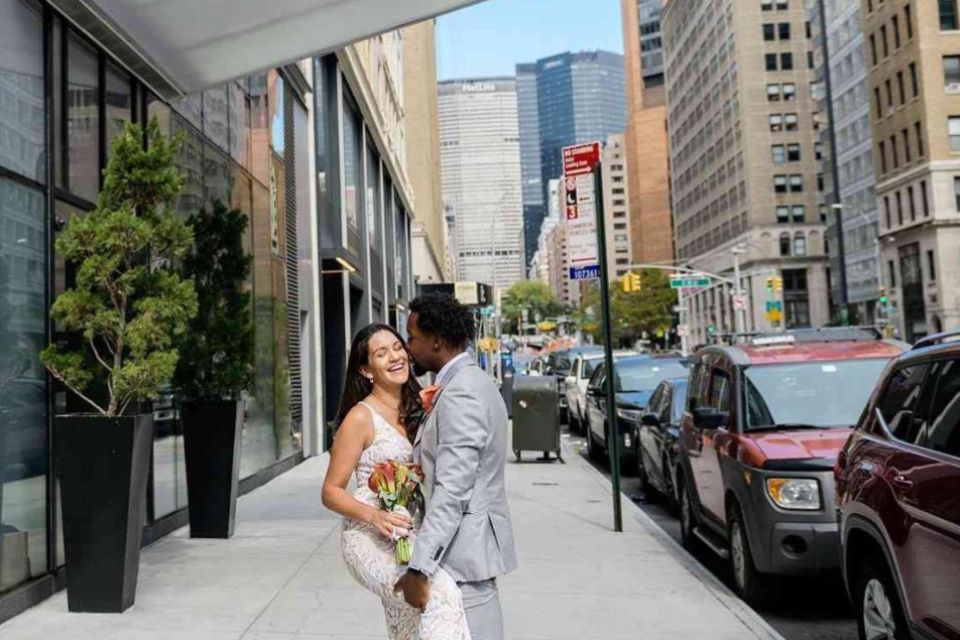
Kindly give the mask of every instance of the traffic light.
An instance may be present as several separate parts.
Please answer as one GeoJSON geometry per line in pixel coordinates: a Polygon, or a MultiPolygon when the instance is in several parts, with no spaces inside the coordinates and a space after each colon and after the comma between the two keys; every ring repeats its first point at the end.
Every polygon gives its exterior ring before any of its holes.
{"type": "Polygon", "coordinates": [[[778,293],[782,292],[783,286],[783,278],[779,276],[775,276],[772,278],[773,282],[773,287],[775,292],[778,293]]]}
{"type": "Polygon", "coordinates": [[[621,288],[624,293],[628,293],[639,292],[642,287],[640,275],[632,272],[628,272],[621,278],[621,288]]]}
{"type": "Polygon", "coordinates": [[[888,304],[889,299],[887,295],[886,287],[880,287],[879,292],[879,303],[884,306],[888,304]]]}

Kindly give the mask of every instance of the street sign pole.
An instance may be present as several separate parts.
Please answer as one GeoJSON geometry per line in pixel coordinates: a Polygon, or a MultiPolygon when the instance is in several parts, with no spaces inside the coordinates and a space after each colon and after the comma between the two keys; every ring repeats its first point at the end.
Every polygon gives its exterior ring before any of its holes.
{"type": "Polygon", "coordinates": [[[620,464],[620,434],[617,418],[614,381],[615,377],[613,354],[609,284],[604,213],[602,193],[602,167],[599,163],[594,166],[594,181],[596,197],[596,211],[600,289],[603,325],[605,366],[605,390],[607,409],[607,420],[609,427],[607,438],[607,446],[610,458],[614,523],[614,530],[619,533],[623,531],[622,518],[620,464]]]}

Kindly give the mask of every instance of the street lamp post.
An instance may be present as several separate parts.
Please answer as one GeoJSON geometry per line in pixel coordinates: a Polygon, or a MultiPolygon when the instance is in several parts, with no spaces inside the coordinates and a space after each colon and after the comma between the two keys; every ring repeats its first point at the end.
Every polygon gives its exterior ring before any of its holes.
{"type": "Polygon", "coordinates": [[[744,331],[745,319],[743,315],[746,310],[743,301],[743,291],[741,285],[741,278],[739,257],[747,251],[740,246],[735,246],[730,250],[733,256],[734,268],[734,297],[733,302],[735,325],[735,332],[741,335],[744,331]]]}

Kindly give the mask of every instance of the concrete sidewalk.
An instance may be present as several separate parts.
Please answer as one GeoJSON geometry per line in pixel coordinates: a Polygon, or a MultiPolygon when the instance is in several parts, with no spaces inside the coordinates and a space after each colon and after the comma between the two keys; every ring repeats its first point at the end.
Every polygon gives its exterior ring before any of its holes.
{"type": "MultiPolygon", "coordinates": [[[[239,501],[237,534],[229,541],[190,540],[184,528],[143,551],[136,605],[123,615],[69,614],[63,592],[0,627],[1,639],[187,640],[384,639],[386,634],[379,601],[352,581],[339,556],[339,519],[319,506],[319,491],[328,458],[313,458],[239,501]]],[[[519,549],[520,569],[500,582],[508,638],[515,640],[707,638],[737,640],[756,638],[775,640],[781,637],[674,543],[630,501],[624,498],[625,533],[611,533],[610,483],[567,446],[564,463],[508,463],[508,487],[519,549]]]]}

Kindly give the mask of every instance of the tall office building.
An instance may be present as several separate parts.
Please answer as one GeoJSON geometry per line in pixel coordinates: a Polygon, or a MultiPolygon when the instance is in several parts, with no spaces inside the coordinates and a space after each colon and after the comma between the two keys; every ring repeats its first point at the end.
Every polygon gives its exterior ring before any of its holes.
{"type": "Polygon", "coordinates": [[[546,206],[544,188],[541,172],[540,149],[540,139],[537,92],[536,64],[521,64],[516,67],[517,101],[521,164],[525,254],[529,262],[537,249],[539,232],[546,215],[546,206]]]}
{"type": "MultiPolygon", "coordinates": [[[[664,5],[661,17],[670,128],[670,159],[674,224],[678,256],[684,263],[714,273],[732,275],[735,246],[741,248],[746,330],[770,330],[777,322],[776,303],[768,313],[766,302],[781,302],[786,327],[818,326],[828,322],[826,257],[824,249],[824,226],[820,220],[814,103],[811,93],[812,70],[808,62],[810,40],[803,3],[780,0],[739,1],[672,0],[664,5]],[[766,291],[767,277],[782,276],[782,293],[766,291]]],[[[698,292],[686,302],[694,343],[707,341],[712,333],[735,328],[731,289],[725,285],[698,292]]]]}
{"type": "Polygon", "coordinates": [[[439,112],[444,211],[454,219],[454,236],[457,279],[490,283],[503,292],[526,275],[524,256],[522,189],[516,82],[514,78],[485,78],[444,81],[439,84],[439,112]]]}
{"type": "Polygon", "coordinates": [[[890,320],[905,339],[911,342],[927,334],[960,328],[960,293],[955,285],[960,273],[960,228],[955,224],[960,207],[960,16],[956,0],[933,2],[863,0],[862,6],[869,91],[880,224],[880,239],[883,282],[891,301],[890,320]]]}
{"type": "Polygon", "coordinates": [[[843,246],[846,287],[846,300],[851,322],[855,324],[871,324],[884,319],[875,313],[880,290],[878,224],[870,112],[864,56],[864,37],[860,25],[860,0],[834,0],[823,3],[824,13],[820,13],[820,2],[812,2],[810,17],[813,32],[815,69],[818,83],[824,90],[818,92],[818,109],[823,123],[832,121],[833,126],[821,126],[820,137],[824,187],[821,210],[826,217],[830,267],[830,289],[833,305],[838,309],[843,303],[840,255],[843,246]],[[842,220],[843,244],[838,241],[838,220],[842,220]],[[830,92],[826,91],[828,69],[830,92]],[[834,169],[837,177],[834,185],[834,169]]]}
{"type": "Polygon", "coordinates": [[[632,262],[631,228],[628,213],[628,204],[630,197],[627,176],[625,139],[623,134],[613,134],[607,138],[601,152],[602,176],[602,195],[604,206],[604,218],[606,223],[607,260],[609,276],[618,278],[630,270],[632,262]]]}
{"type": "Polygon", "coordinates": [[[525,239],[530,258],[536,247],[546,210],[545,191],[549,180],[562,177],[562,148],[584,142],[605,141],[609,135],[624,132],[626,120],[623,56],[605,51],[567,52],[548,57],[531,64],[517,65],[517,83],[521,145],[524,166],[525,206],[525,229],[525,239]],[[537,185],[536,170],[539,169],[540,199],[531,190],[537,185]],[[538,148],[539,156],[534,158],[534,148],[538,148]]]}
{"type": "Polygon", "coordinates": [[[629,193],[629,207],[633,258],[638,262],[663,262],[672,260],[674,252],[670,202],[670,192],[666,97],[664,92],[663,59],[660,23],[662,0],[621,0],[627,104],[627,121],[625,138],[629,193]]]}

